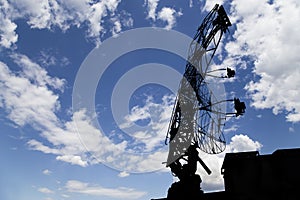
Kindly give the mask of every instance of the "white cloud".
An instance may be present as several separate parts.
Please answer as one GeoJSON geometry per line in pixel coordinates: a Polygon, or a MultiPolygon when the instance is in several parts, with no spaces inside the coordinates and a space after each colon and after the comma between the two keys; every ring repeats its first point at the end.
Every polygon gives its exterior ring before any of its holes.
{"type": "Polygon", "coordinates": [[[47,154],[51,153],[52,154],[58,154],[59,152],[59,150],[50,148],[49,147],[44,145],[40,142],[33,139],[31,141],[30,139],[27,143],[30,149],[35,150],[37,150],[47,154]]]}
{"type": "Polygon", "coordinates": [[[54,89],[58,89],[62,90],[64,86],[65,82],[65,80],[54,77],[50,77],[45,69],[44,69],[36,63],[31,60],[26,56],[21,54],[14,54],[10,57],[12,57],[15,63],[16,62],[21,68],[22,66],[22,77],[26,78],[37,83],[35,84],[39,86],[43,86],[43,87],[47,85],[56,88],[54,89]]]}
{"type": "Polygon", "coordinates": [[[174,26],[176,22],[176,17],[180,16],[183,14],[180,12],[176,12],[176,10],[172,8],[167,7],[163,7],[159,13],[158,12],[158,16],[157,18],[163,21],[166,21],[167,23],[168,24],[164,27],[168,30],[172,29],[174,26]]]}
{"type": "Polygon", "coordinates": [[[100,34],[100,33],[104,31],[103,27],[101,25],[101,21],[102,17],[107,15],[106,12],[105,6],[103,3],[99,2],[91,6],[91,10],[89,18],[90,28],[88,32],[88,33],[90,37],[95,37],[97,41],[99,39],[97,38],[100,34]]]}
{"type": "Polygon", "coordinates": [[[35,129],[40,132],[42,136],[48,140],[54,146],[46,146],[41,142],[34,139],[29,140],[27,144],[32,149],[41,151],[45,153],[49,153],[59,155],[58,160],[63,160],[73,164],[76,163],[85,166],[84,162],[80,162],[79,156],[82,156],[84,149],[80,142],[76,132],[72,131],[70,125],[66,124],[70,131],[68,129],[64,130],[64,125],[57,116],[55,112],[59,109],[59,105],[58,96],[50,89],[51,87],[58,88],[62,87],[62,81],[59,79],[54,77],[50,77],[45,70],[25,56],[19,55],[12,57],[19,60],[17,62],[21,67],[21,71],[15,72],[11,71],[4,63],[0,62],[0,105],[7,113],[9,119],[19,126],[30,125],[35,129]]]}
{"type": "Polygon", "coordinates": [[[289,127],[288,131],[289,129],[289,132],[295,132],[294,128],[293,127],[289,127]]]}
{"type": "Polygon", "coordinates": [[[55,192],[47,188],[43,187],[44,188],[39,188],[38,191],[42,193],[49,194],[51,194],[55,192]]]}
{"type": "Polygon", "coordinates": [[[165,137],[165,132],[156,131],[158,132],[155,134],[163,134],[163,136],[152,137],[147,139],[145,138],[137,138],[138,141],[131,142],[126,140],[120,143],[115,143],[111,140],[103,133],[98,129],[92,125],[93,123],[90,117],[88,117],[86,113],[83,111],[78,113],[74,113],[75,122],[77,127],[80,132],[81,141],[86,147],[96,160],[90,161],[93,163],[98,163],[100,162],[108,166],[122,171],[138,173],[149,172],[159,170],[163,168],[162,162],[166,160],[167,156],[167,148],[165,145],[161,146],[161,145],[156,148],[152,149],[154,151],[147,151],[147,149],[135,149],[135,147],[139,147],[141,145],[151,148],[161,142],[161,138],[165,137]]]}
{"type": "Polygon", "coordinates": [[[122,0],[104,0],[103,3],[104,1],[105,5],[109,11],[113,12],[117,9],[118,5],[121,1],[122,0]]]}
{"type": "MultiPolygon", "coordinates": [[[[128,172],[141,172],[157,170],[163,168],[162,162],[165,161],[167,154],[167,148],[161,148],[161,138],[164,138],[169,117],[172,107],[170,98],[164,97],[162,105],[149,101],[143,109],[154,116],[150,124],[152,132],[151,138],[144,134],[140,140],[132,142],[126,141],[115,143],[110,139],[95,126],[95,116],[89,116],[84,109],[73,113],[70,120],[65,121],[59,118],[56,113],[60,108],[59,96],[56,92],[55,88],[63,87],[59,78],[48,76],[47,71],[31,60],[27,57],[22,55],[13,55],[12,57],[21,68],[17,71],[10,70],[6,64],[0,62],[0,98],[1,106],[7,113],[9,119],[19,126],[31,125],[38,132],[43,139],[32,139],[28,140],[27,144],[30,149],[40,151],[47,154],[55,154],[57,160],[84,167],[90,164],[96,164],[100,162],[114,168],[128,172]],[[134,149],[134,148],[145,144],[147,152],[134,149]]],[[[136,120],[139,118],[134,118],[133,114],[130,119],[136,120]]]]}
{"type": "Polygon", "coordinates": [[[35,85],[31,83],[31,77],[34,78],[33,76],[40,74],[36,66],[33,67],[33,73],[29,72],[30,68],[26,68],[25,71],[28,69],[28,71],[24,73],[20,76],[13,74],[5,64],[0,62],[0,89],[0,99],[3,105],[8,113],[8,117],[18,125],[23,125],[26,123],[34,122],[38,122],[41,124],[54,120],[56,118],[53,112],[59,107],[57,100],[59,96],[55,95],[45,86],[46,82],[49,82],[50,84],[55,83],[59,79],[50,80],[47,75],[42,73],[45,76],[41,76],[37,81],[42,85],[35,85]],[[27,75],[30,79],[26,78],[27,75]],[[24,75],[26,77],[21,77],[24,75]]]}
{"type": "Polygon", "coordinates": [[[62,57],[60,60],[60,66],[64,66],[62,67],[67,66],[71,63],[70,60],[66,57],[62,57]]]}
{"type": "Polygon", "coordinates": [[[7,18],[1,19],[2,17],[0,12],[0,45],[6,47],[6,48],[10,48],[13,44],[17,42],[18,38],[18,36],[15,31],[17,27],[17,26],[15,23],[8,19],[7,18]]]}
{"type": "Polygon", "coordinates": [[[83,167],[87,166],[88,162],[87,164],[87,161],[83,161],[81,157],[77,155],[63,155],[61,156],[57,156],[56,159],[62,161],[70,163],[74,165],[78,165],[83,167]]]}
{"type": "Polygon", "coordinates": [[[50,12],[51,7],[48,1],[42,0],[44,1],[37,0],[33,0],[31,1],[27,0],[23,0],[21,1],[12,1],[12,3],[16,6],[19,11],[23,12],[25,12],[21,14],[26,14],[30,17],[29,18],[27,23],[33,28],[37,28],[41,29],[42,28],[49,27],[51,22],[51,10],[50,12]]]}
{"type": "Polygon", "coordinates": [[[175,99],[175,95],[164,95],[161,103],[156,103],[152,97],[148,97],[145,103],[145,105],[141,106],[135,106],[131,109],[130,114],[124,117],[124,123],[120,124],[120,128],[128,134],[135,138],[136,140],[145,144],[145,152],[151,152],[161,144],[163,138],[165,138],[174,103],[175,99]],[[149,124],[141,131],[132,129],[132,126],[139,120],[145,120],[147,119],[149,120],[149,124]]]}
{"type": "MultiPolygon", "coordinates": [[[[121,17],[115,14],[117,10],[120,0],[104,0],[97,2],[93,2],[86,0],[82,1],[76,0],[31,0],[13,0],[9,1],[5,0],[1,0],[0,3],[1,7],[0,14],[0,45],[4,47],[9,48],[18,41],[18,37],[16,30],[17,26],[15,22],[16,20],[21,19],[25,20],[32,29],[50,29],[59,28],[64,32],[73,26],[80,27],[86,24],[88,28],[87,32],[87,36],[93,40],[98,44],[101,42],[100,35],[106,32],[106,29],[116,29],[116,24],[112,23],[105,28],[103,26],[105,17],[109,15],[116,18],[121,17]]],[[[121,22],[121,19],[117,20],[121,22]]]]}
{"type": "Polygon", "coordinates": [[[121,12],[116,13],[116,15],[110,19],[111,23],[113,24],[111,30],[112,36],[114,37],[118,35],[118,34],[122,32],[122,29],[127,28],[129,28],[133,26],[133,21],[134,23],[133,17],[132,19],[131,14],[124,11],[119,11],[121,12]]]}
{"type": "Polygon", "coordinates": [[[48,67],[49,66],[53,66],[57,64],[57,60],[56,58],[50,50],[46,51],[47,50],[44,50],[39,53],[41,54],[38,60],[41,65],[44,66],[48,67]]]}
{"type": "Polygon", "coordinates": [[[246,135],[245,135],[239,134],[241,135],[236,135],[231,138],[231,141],[229,145],[229,151],[234,153],[237,152],[250,151],[259,150],[262,146],[258,141],[254,141],[251,139],[246,135]]]}
{"type": "Polygon", "coordinates": [[[59,56],[59,53],[54,51],[53,49],[45,49],[41,51],[39,57],[38,56],[37,61],[42,67],[57,66],[64,67],[69,65],[70,64],[70,60],[67,57],[63,56],[59,56]]]}
{"type": "Polygon", "coordinates": [[[238,128],[239,126],[235,124],[230,127],[228,127],[224,128],[224,133],[226,133],[235,132],[238,128]]]}
{"type": "Polygon", "coordinates": [[[156,11],[158,4],[159,0],[145,0],[145,4],[147,4],[148,14],[147,18],[149,18],[153,20],[154,22],[156,19],[156,11]]]}
{"type": "Polygon", "coordinates": [[[193,0],[189,0],[189,7],[193,7],[193,0]]]}
{"type": "Polygon", "coordinates": [[[113,36],[121,32],[122,28],[121,22],[117,20],[115,20],[114,23],[113,32],[113,36]]]}
{"type": "Polygon", "coordinates": [[[270,1],[252,0],[246,4],[241,1],[235,0],[231,2],[231,14],[230,19],[237,28],[233,35],[234,41],[226,44],[226,49],[229,54],[228,59],[239,58],[243,58],[240,61],[249,66],[253,62],[254,66],[253,73],[257,75],[257,79],[250,82],[245,88],[248,92],[252,100],[251,106],[260,109],[272,108],[274,114],[282,113],[286,114],[287,121],[296,122],[300,121],[300,105],[299,101],[300,95],[299,91],[300,83],[300,57],[298,56],[300,39],[299,33],[300,27],[296,25],[300,18],[300,2],[296,0],[279,1],[275,0],[271,5],[270,1]]]}
{"type": "Polygon", "coordinates": [[[180,17],[182,14],[182,12],[180,11],[176,11],[175,9],[168,7],[164,7],[159,11],[157,11],[158,3],[159,5],[159,0],[145,0],[145,4],[147,7],[147,18],[152,20],[154,22],[158,20],[160,20],[165,22],[168,24],[164,27],[168,30],[172,29],[175,26],[176,22],[176,17],[180,17]]]}
{"type": "Polygon", "coordinates": [[[123,187],[115,188],[107,188],[96,185],[90,185],[90,184],[75,180],[69,180],[66,184],[65,186],[68,191],[73,193],[77,193],[86,194],[94,196],[102,196],[119,199],[138,199],[146,195],[146,192],[140,191],[135,190],[135,189],[123,187]]]}
{"type": "Polygon", "coordinates": [[[142,120],[147,119],[151,117],[151,113],[150,115],[149,110],[150,105],[148,104],[147,103],[144,107],[136,106],[134,106],[131,110],[130,114],[124,117],[124,118],[126,122],[120,125],[121,128],[126,128],[132,126],[132,124],[139,120],[142,120]]]}
{"type": "Polygon", "coordinates": [[[225,0],[206,0],[205,3],[205,5],[203,9],[207,11],[211,11],[214,7],[216,4],[223,5],[224,1],[225,0]]]}
{"type": "Polygon", "coordinates": [[[12,47],[17,41],[18,39],[18,35],[16,34],[16,30],[17,26],[12,20],[12,14],[14,11],[10,6],[7,0],[1,0],[0,3],[0,46],[2,46],[8,48],[12,47]]]}
{"type": "Polygon", "coordinates": [[[44,169],[42,173],[46,175],[48,175],[52,174],[52,171],[51,171],[47,169],[45,169],[45,171],[44,169]]]}
{"type": "Polygon", "coordinates": [[[118,176],[123,178],[124,177],[128,177],[130,174],[125,171],[123,171],[119,173],[118,176]]]}

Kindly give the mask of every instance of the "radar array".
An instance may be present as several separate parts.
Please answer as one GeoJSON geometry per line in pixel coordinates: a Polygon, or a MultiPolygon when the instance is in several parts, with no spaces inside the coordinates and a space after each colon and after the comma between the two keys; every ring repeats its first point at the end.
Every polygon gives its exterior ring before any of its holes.
{"type": "MultiPolygon", "coordinates": [[[[223,129],[225,122],[227,116],[236,116],[243,115],[245,111],[245,104],[237,98],[226,100],[221,100],[217,98],[207,81],[210,78],[233,78],[236,72],[230,68],[210,70],[210,66],[217,49],[223,36],[228,30],[231,23],[222,5],[216,4],[214,8],[209,12],[198,29],[190,45],[184,74],[180,84],[169,125],[165,143],[169,145],[169,153],[167,161],[167,167],[170,167],[174,175],[180,178],[189,173],[195,173],[194,161],[191,149],[199,149],[208,154],[217,154],[223,152],[226,146],[226,142],[223,133],[223,129]],[[224,105],[228,102],[234,102],[235,111],[229,113],[224,110],[224,105]],[[190,172],[186,172],[180,161],[184,159],[187,163],[186,165],[193,163],[192,169],[190,168],[190,172]],[[216,76],[215,71],[224,70],[227,74],[223,76],[216,76]]],[[[211,173],[209,169],[199,157],[197,159],[207,172],[209,174],[211,173]]]]}

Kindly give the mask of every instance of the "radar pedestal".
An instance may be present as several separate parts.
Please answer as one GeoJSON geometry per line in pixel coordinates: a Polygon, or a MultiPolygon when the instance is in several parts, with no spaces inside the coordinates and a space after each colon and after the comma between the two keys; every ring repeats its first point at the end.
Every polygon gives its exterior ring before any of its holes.
{"type": "Polygon", "coordinates": [[[174,200],[195,199],[200,200],[203,196],[203,192],[200,187],[201,179],[199,175],[195,174],[190,176],[185,180],[181,180],[172,184],[170,188],[168,189],[167,200],[174,200]]]}
{"type": "Polygon", "coordinates": [[[199,199],[203,196],[203,192],[201,189],[200,185],[202,181],[200,175],[196,174],[198,161],[201,164],[208,174],[212,173],[209,168],[208,168],[198,155],[198,150],[197,152],[198,145],[195,141],[193,144],[189,146],[187,150],[180,158],[168,165],[170,168],[173,175],[179,178],[179,181],[172,184],[168,191],[167,200],[190,199],[199,199]],[[180,161],[184,162],[183,165],[180,161]]]}
{"type": "Polygon", "coordinates": [[[197,149],[198,145],[196,143],[192,145],[191,145],[185,153],[181,158],[173,162],[169,165],[173,174],[179,178],[179,181],[172,184],[168,191],[167,199],[170,200],[187,199],[191,199],[195,198],[200,199],[203,194],[203,192],[201,189],[200,185],[202,181],[200,177],[196,172],[197,168],[197,162],[200,160],[197,149]],[[180,161],[181,159],[185,161],[187,162],[183,165],[180,161]]]}

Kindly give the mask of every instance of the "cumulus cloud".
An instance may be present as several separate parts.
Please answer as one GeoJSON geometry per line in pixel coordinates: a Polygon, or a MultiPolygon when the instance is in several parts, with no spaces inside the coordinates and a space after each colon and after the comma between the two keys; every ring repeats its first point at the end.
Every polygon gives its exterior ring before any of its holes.
{"type": "Polygon", "coordinates": [[[41,188],[39,188],[38,191],[42,193],[49,194],[51,194],[55,192],[47,188],[43,187],[41,188]]]}
{"type": "Polygon", "coordinates": [[[228,53],[228,59],[235,59],[238,63],[248,67],[253,65],[253,73],[257,75],[253,81],[246,85],[245,89],[247,90],[252,101],[251,105],[256,108],[260,109],[264,109],[268,108],[272,109],[274,114],[282,113],[286,114],[287,121],[294,122],[300,121],[300,104],[298,100],[300,97],[299,89],[300,85],[300,58],[298,57],[300,38],[299,34],[300,28],[296,25],[300,18],[300,6],[299,1],[295,0],[279,1],[268,1],[252,0],[247,4],[237,0],[231,1],[231,13],[230,20],[237,26],[233,36],[234,40],[226,44],[226,49],[228,53]]]}
{"type": "Polygon", "coordinates": [[[81,157],[82,156],[74,155],[64,155],[60,156],[57,156],[56,159],[62,161],[70,163],[76,165],[78,165],[83,167],[87,166],[87,161],[83,161],[81,157]]]}
{"type": "Polygon", "coordinates": [[[11,46],[17,42],[18,38],[18,36],[15,31],[17,27],[17,25],[13,22],[10,20],[6,18],[3,18],[3,15],[2,17],[0,12],[0,45],[7,48],[11,47],[11,46]]]}
{"type": "Polygon", "coordinates": [[[22,68],[22,77],[27,79],[36,83],[35,85],[42,86],[44,86],[43,87],[47,85],[52,87],[56,89],[62,90],[64,86],[65,82],[65,80],[64,79],[60,79],[56,77],[50,77],[45,69],[41,67],[41,66],[34,62],[26,56],[21,54],[12,54],[11,56],[16,64],[22,68]]]}
{"type": "MultiPolygon", "coordinates": [[[[7,117],[17,125],[19,126],[30,125],[40,133],[42,137],[46,138],[53,145],[49,146],[45,145],[41,142],[34,139],[29,140],[27,144],[32,149],[41,151],[45,153],[55,154],[61,156],[56,159],[67,161],[74,164],[74,162],[79,160],[77,156],[83,156],[82,153],[84,149],[81,144],[76,132],[64,128],[64,125],[57,116],[56,113],[60,108],[60,104],[58,100],[58,94],[55,94],[51,89],[59,88],[62,89],[64,80],[54,77],[50,77],[45,70],[25,56],[21,55],[14,55],[12,57],[21,68],[19,71],[15,72],[10,70],[6,64],[0,62],[0,105],[7,113],[7,117]],[[70,155],[74,156],[73,159],[70,155]]],[[[78,164],[84,165],[79,162],[78,164]]]]}
{"type": "Polygon", "coordinates": [[[52,174],[52,171],[51,171],[47,169],[45,169],[45,171],[44,169],[42,173],[46,175],[48,175],[52,174]]]}
{"type": "Polygon", "coordinates": [[[167,23],[167,24],[165,27],[165,29],[169,30],[173,28],[175,26],[176,22],[176,17],[180,17],[182,14],[182,12],[180,11],[176,11],[174,8],[166,7],[161,8],[161,10],[157,11],[158,3],[159,5],[159,0],[145,0],[145,4],[147,7],[147,11],[148,13],[147,18],[152,20],[154,23],[156,20],[160,20],[167,23]]]}
{"type": "Polygon", "coordinates": [[[151,152],[160,145],[167,132],[167,130],[173,107],[175,99],[175,95],[166,95],[162,97],[162,102],[158,103],[150,96],[148,96],[146,101],[143,106],[138,105],[133,107],[128,115],[124,116],[124,122],[119,127],[128,134],[129,134],[137,140],[145,144],[145,152],[151,152]],[[148,118],[149,122],[145,128],[140,130],[141,129],[136,130],[134,129],[135,123],[141,120],[147,120],[148,118]]]}
{"type": "Polygon", "coordinates": [[[7,0],[1,0],[0,3],[0,46],[2,46],[8,48],[10,47],[17,42],[18,38],[18,36],[16,33],[16,31],[17,25],[11,20],[12,14],[14,11],[10,6],[7,0]]]}
{"type": "Polygon", "coordinates": [[[150,125],[152,132],[148,132],[141,134],[130,142],[126,140],[116,143],[95,126],[94,120],[96,116],[91,116],[84,110],[80,110],[72,113],[70,120],[63,120],[58,117],[57,113],[60,109],[59,94],[64,86],[64,81],[56,77],[52,77],[47,74],[47,71],[29,58],[23,55],[12,55],[11,57],[19,68],[14,67],[18,71],[13,71],[5,64],[0,61],[0,105],[6,112],[9,119],[19,126],[31,125],[40,135],[42,139],[28,139],[27,144],[30,149],[40,151],[44,153],[56,155],[56,160],[84,167],[92,164],[103,163],[111,167],[128,172],[141,172],[158,170],[164,167],[161,163],[167,158],[167,148],[162,143],[161,138],[164,138],[169,116],[171,112],[173,102],[171,97],[164,97],[162,104],[155,103],[150,99],[144,107],[137,108],[138,112],[134,112],[125,119],[128,128],[137,120],[140,112],[148,112],[152,118],[150,125]],[[143,146],[147,148],[135,149],[143,146]]]}
{"type": "Polygon", "coordinates": [[[128,177],[130,174],[124,171],[123,171],[119,173],[118,176],[123,178],[124,177],[128,177]]]}
{"type": "Polygon", "coordinates": [[[116,188],[106,188],[98,185],[94,185],[76,180],[70,180],[66,183],[65,187],[69,192],[85,194],[95,196],[101,196],[119,199],[138,199],[147,194],[143,191],[139,191],[131,188],[122,187],[116,188]]]}
{"type": "MultiPolygon", "coordinates": [[[[9,48],[17,42],[18,36],[16,31],[17,25],[15,21],[19,19],[24,19],[32,29],[47,29],[51,30],[57,28],[64,32],[73,26],[78,27],[85,25],[88,27],[87,33],[87,37],[93,40],[98,45],[101,41],[101,35],[107,32],[105,30],[114,30],[111,32],[120,32],[121,28],[120,24],[122,20],[122,16],[116,14],[118,6],[121,1],[119,0],[105,0],[92,2],[87,0],[82,1],[76,0],[41,0],[17,0],[8,1],[6,0],[1,0],[0,3],[1,7],[0,12],[0,45],[4,47],[9,48]],[[104,29],[104,19],[107,15],[116,19],[113,22],[107,21],[108,26],[104,29]]],[[[128,23],[123,25],[123,27],[127,27],[128,23]]]]}
{"type": "Polygon", "coordinates": [[[172,8],[167,7],[163,7],[165,8],[162,8],[160,12],[159,11],[158,16],[157,18],[163,21],[167,22],[167,25],[164,27],[168,30],[172,29],[174,26],[176,22],[176,17],[180,16],[183,14],[180,12],[176,12],[176,10],[172,8]]]}
{"type": "Polygon", "coordinates": [[[1,82],[0,99],[3,105],[8,113],[8,117],[17,124],[22,126],[23,125],[35,121],[40,122],[38,123],[43,124],[49,121],[55,120],[55,116],[53,112],[59,107],[57,100],[58,96],[53,94],[53,92],[49,90],[46,85],[47,82],[52,83],[48,78],[46,74],[36,81],[41,85],[36,85],[31,83],[31,77],[36,75],[36,69],[35,66],[32,73],[26,72],[25,68],[25,72],[18,76],[12,73],[8,67],[4,63],[0,62],[0,78],[1,82]]]}
{"type": "Polygon", "coordinates": [[[30,149],[35,150],[41,151],[42,152],[46,154],[50,154],[49,153],[53,154],[57,154],[60,152],[56,149],[49,148],[49,147],[44,145],[40,142],[33,139],[32,139],[27,142],[27,143],[30,149]]]}
{"type": "Polygon", "coordinates": [[[85,111],[79,113],[75,113],[74,120],[79,131],[80,137],[82,142],[96,160],[93,160],[93,163],[98,163],[100,162],[108,166],[122,171],[139,173],[153,171],[162,169],[164,166],[160,163],[164,162],[167,156],[167,147],[161,145],[156,148],[152,149],[154,151],[146,151],[148,150],[140,147],[147,146],[152,148],[152,144],[158,144],[157,141],[161,142],[161,137],[145,138],[147,136],[134,139],[134,134],[130,136],[133,141],[125,139],[121,142],[115,143],[110,139],[106,135],[93,125],[93,120],[89,117],[85,111]],[[151,144],[146,144],[149,142],[151,144]]]}
{"type": "Polygon", "coordinates": [[[42,137],[47,140],[47,146],[44,142],[34,139],[30,139],[27,143],[29,148],[33,150],[37,150],[45,153],[57,155],[57,160],[79,165],[84,167],[88,165],[88,160],[92,159],[87,154],[87,149],[83,146],[76,129],[74,118],[76,118],[78,125],[85,127],[86,132],[91,139],[85,142],[90,147],[92,152],[96,152],[101,159],[105,155],[109,155],[113,156],[119,150],[123,152],[126,146],[125,142],[115,145],[106,137],[102,135],[94,126],[90,124],[90,118],[86,116],[84,112],[80,112],[74,113],[71,121],[63,122],[56,114],[60,107],[60,103],[58,99],[59,95],[52,90],[58,88],[63,88],[63,80],[54,77],[50,77],[44,69],[24,55],[13,55],[12,57],[21,69],[16,72],[10,70],[6,64],[0,62],[0,105],[7,113],[9,119],[19,126],[30,125],[39,132],[42,137]]]}
{"type": "Polygon", "coordinates": [[[235,153],[235,152],[252,151],[261,149],[262,145],[258,141],[254,141],[251,139],[246,135],[245,135],[239,134],[241,135],[236,135],[231,138],[231,141],[229,145],[229,151],[235,153]]]}
{"type": "Polygon", "coordinates": [[[145,4],[147,4],[148,14],[147,18],[149,18],[155,21],[156,19],[156,11],[158,4],[159,0],[145,0],[145,4]]]}

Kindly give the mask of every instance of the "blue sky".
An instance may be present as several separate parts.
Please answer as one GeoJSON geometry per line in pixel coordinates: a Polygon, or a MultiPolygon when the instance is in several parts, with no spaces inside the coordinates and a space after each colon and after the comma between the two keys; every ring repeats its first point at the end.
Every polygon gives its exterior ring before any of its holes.
{"type": "Polygon", "coordinates": [[[103,199],[107,200],[126,199],[148,199],[166,196],[167,189],[175,179],[161,162],[166,161],[167,151],[164,141],[176,91],[184,68],[189,43],[202,19],[216,3],[223,4],[233,25],[222,41],[214,60],[214,67],[222,68],[230,66],[236,70],[237,74],[233,80],[220,83],[225,89],[228,98],[238,97],[247,104],[245,116],[227,119],[224,131],[228,146],[222,154],[210,155],[200,152],[202,158],[214,173],[209,176],[199,167],[198,171],[203,180],[202,187],[207,192],[223,189],[223,181],[220,170],[225,153],[242,151],[259,150],[261,154],[269,154],[278,149],[299,147],[300,95],[298,89],[300,85],[299,29],[300,7],[298,0],[274,1],[258,0],[245,1],[239,0],[208,1],[194,0],[185,1],[145,0],[134,1],[114,0],[91,1],[87,0],[45,0],[41,1],[25,0],[0,0],[0,147],[1,151],[0,180],[0,199],[15,200],[103,199]],[[104,64],[112,58],[110,65],[104,64]]]}

